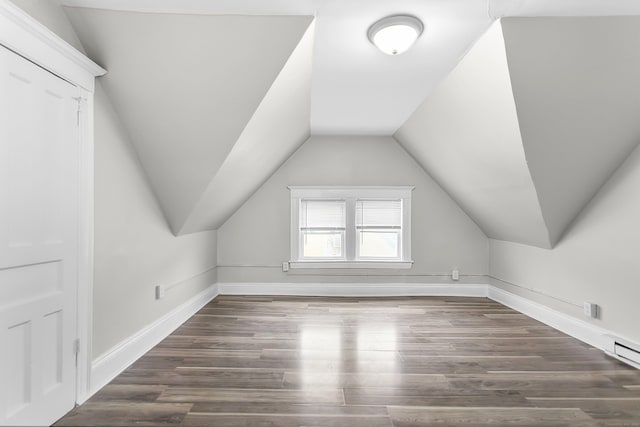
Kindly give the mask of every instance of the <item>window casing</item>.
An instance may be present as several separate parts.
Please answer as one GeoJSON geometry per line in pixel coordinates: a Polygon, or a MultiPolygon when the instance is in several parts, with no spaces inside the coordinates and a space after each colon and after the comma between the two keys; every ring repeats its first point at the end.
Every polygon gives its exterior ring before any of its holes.
{"type": "Polygon", "coordinates": [[[291,268],[410,268],[412,264],[411,255],[411,195],[413,187],[297,187],[290,187],[291,195],[291,268]]]}

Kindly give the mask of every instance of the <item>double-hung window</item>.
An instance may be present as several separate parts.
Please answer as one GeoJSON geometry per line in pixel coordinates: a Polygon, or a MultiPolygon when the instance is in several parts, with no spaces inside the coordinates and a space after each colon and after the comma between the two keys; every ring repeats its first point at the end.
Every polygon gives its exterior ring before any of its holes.
{"type": "Polygon", "coordinates": [[[410,268],[412,264],[411,257],[411,195],[413,187],[289,187],[291,191],[291,268],[410,268]]]}
{"type": "Polygon", "coordinates": [[[389,200],[383,199],[358,199],[355,206],[356,230],[356,259],[363,259],[401,260],[402,250],[401,244],[402,240],[402,199],[389,200]]]}
{"type": "Polygon", "coordinates": [[[346,203],[342,200],[304,199],[300,201],[299,246],[301,250],[301,259],[328,259],[337,260],[345,258],[346,203]]]}

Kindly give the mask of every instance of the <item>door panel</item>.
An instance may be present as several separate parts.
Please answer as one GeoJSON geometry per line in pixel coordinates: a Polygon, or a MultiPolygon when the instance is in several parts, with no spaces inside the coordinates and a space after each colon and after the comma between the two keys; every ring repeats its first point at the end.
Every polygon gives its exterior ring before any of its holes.
{"type": "Polygon", "coordinates": [[[50,425],[74,406],[76,377],[74,342],[77,335],[77,313],[79,150],[77,118],[77,88],[1,46],[0,48],[0,425],[50,425]]]}

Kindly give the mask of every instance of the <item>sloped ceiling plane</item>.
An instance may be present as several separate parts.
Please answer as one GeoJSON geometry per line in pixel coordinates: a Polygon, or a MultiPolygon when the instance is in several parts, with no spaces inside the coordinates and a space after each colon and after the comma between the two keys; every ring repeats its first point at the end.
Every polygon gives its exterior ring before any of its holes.
{"type": "Polygon", "coordinates": [[[65,9],[88,55],[110,71],[101,81],[131,141],[172,230],[177,235],[219,228],[311,135],[392,135],[490,237],[546,248],[553,247],[591,198],[640,141],[640,122],[632,115],[640,109],[640,16],[640,4],[628,1],[552,2],[542,0],[425,2],[368,0],[341,2],[326,0],[235,1],[119,0],[64,0],[65,9]],[[425,32],[410,51],[397,57],[385,56],[368,42],[365,30],[377,19],[405,9],[425,22],[425,32]]]}

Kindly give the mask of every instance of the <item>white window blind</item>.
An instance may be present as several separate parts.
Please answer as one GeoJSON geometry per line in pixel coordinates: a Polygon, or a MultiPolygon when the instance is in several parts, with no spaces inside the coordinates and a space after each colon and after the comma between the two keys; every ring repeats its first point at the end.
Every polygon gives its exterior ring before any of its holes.
{"type": "Polygon", "coordinates": [[[300,212],[300,230],[345,230],[345,200],[302,200],[300,212]]]}
{"type": "Polygon", "coordinates": [[[357,200],[356,205],[356,227],[359,229],[400,229],[402,222],[402,204],[401,200],[357,200]]]}
{"type": "Polygon", "coordinates": [[[401,255],[402,204],[401,200],[361,200],[356,200],[356,228],[358,237],[357,246],[357,257],[364,259],[399,259],[401,255]]]}
{"type": "Polygon", "coordinates": [[[397,186],[375,187],[371,186],[351,187],[290,186],[291,194],[291,255],[289,266],[295,268],[411,268],[413,262],[411,258],[411,195],[413,186],[397,186]]]}
{"type": "Polygon", "coordinates": [[[300,235],[302,239],[301,244],[301,254],[303,258],[312,259],[340,258],[344,257],[344,244],[346,224],[346,200],[324,200],[302,199],[300,207],[300,235]]]}

